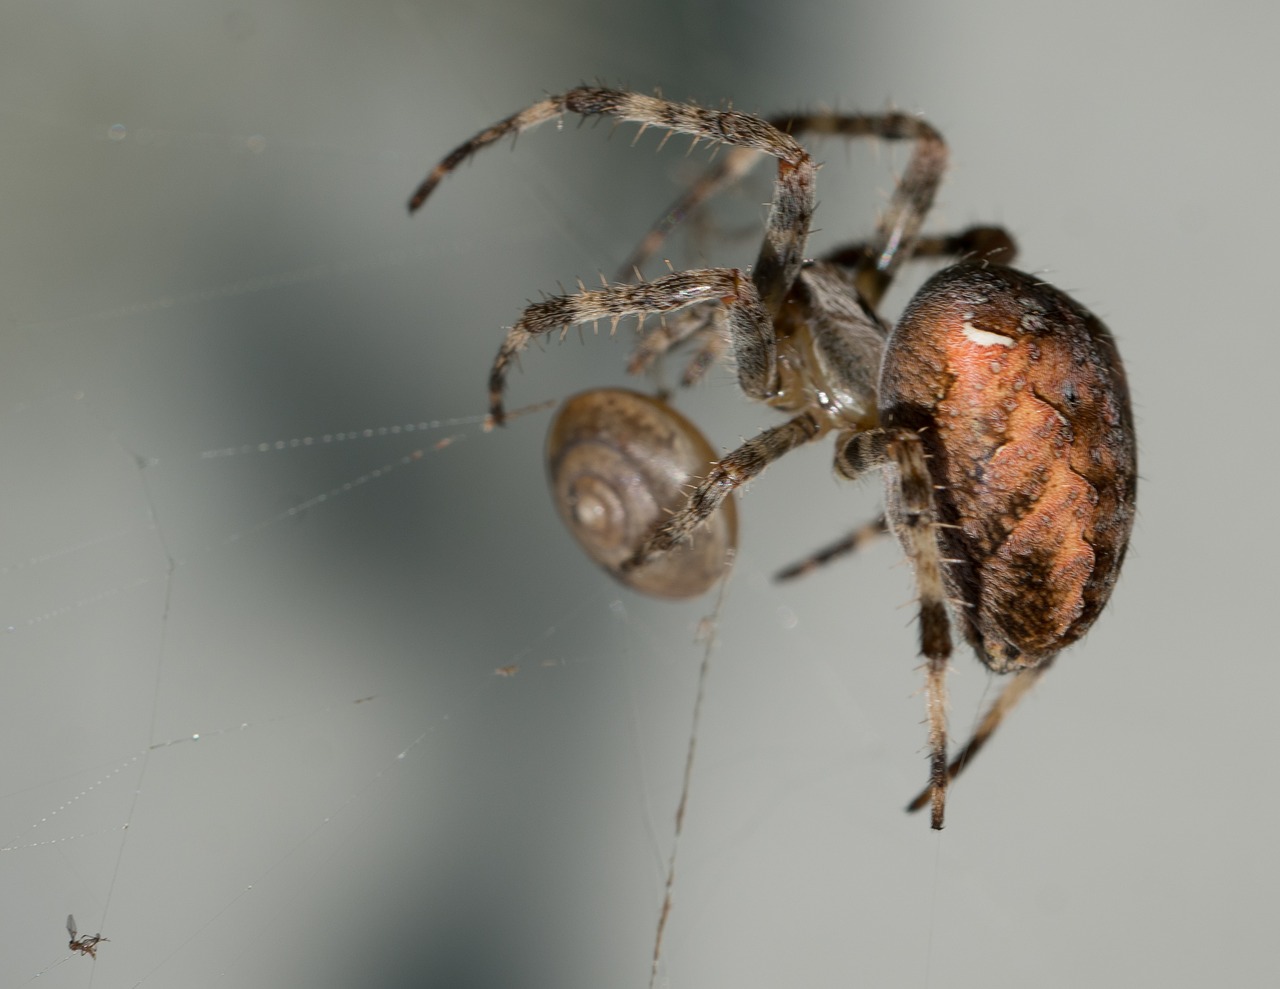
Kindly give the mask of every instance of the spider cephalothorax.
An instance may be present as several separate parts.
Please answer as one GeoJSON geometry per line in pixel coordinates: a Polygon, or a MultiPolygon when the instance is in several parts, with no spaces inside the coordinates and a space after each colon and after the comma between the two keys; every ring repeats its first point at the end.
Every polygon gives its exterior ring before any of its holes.
{"type": "MultiPolygon", "coordinates": [[[[932,826],[942,828],[947,784],[1064,647],[1081,637],[1101,612],[1118,576],[1134,516],[1136,452],[1126,378],[1112,338],[1102,322],[1057,289],[1005,265],[1014,256],[1013,240],[1000,228],[976,227],[950,236],[923,237],[920,231],[946,167],[946,147],[935,128],[911,114],[799,114],[765,119],[731,110],[716,111],[623,91],[586,87],[540,101],[474,136],[437,165],[409,202],[417,210],[441,179],[480,148],[562,114],[607,115],[732,146],[728,154],[665,215],[684,216],[763,153],[779,160],[762,249],[750,274],[729,267],[680,271],[649,281],[559,296],[528,306],[501,346],[488,378],[491,419],[503,423],[506,369],[532,338],[578,322],[669,313],[643,336],[630,369],[640,371],[673,346],[693,349],[684,383],[698,380],[721,355],[731,354],[741,390],[790,417],[719,459],[680,466],[674,497],[645,501],[647,516],[614,529],[606,513],[628,510],[610,488],[609,472],[593,467],[589,487],[564,482],[562,513],[584,545],[600,535],[613,543],[593,556],[623,581],[654,593],[653,582],[640,580],[715,520],[733,491],[792,449],[833,433],[836,470],[849,479],[879,469],[886,481],[886,515],[785,572],[792,576],[891,529],[913,563],[919,592],[920,648],[925,659],[931,764],[929,785],[910,807],[932,803],[932,826]],[[814,207],[815,162],[793,136],[802,132],[913,141],[914,151],[872,236],[812,261],[803,254],[814,207]],[[981,660],[994,671],[1015,675],[956,758],[947,765],[945,669],[952,649],[948,610],[981,660]],[[904,261],[921,257],[962,259],[926,280],[894,327],[877,313],[885,292],[904,261]],[[618,532],[632,533],[620,552],[618,532]]],[[[556,429],[597,442],[617,442],[622,420],[655,414],[644,435],[663,438],[693,427],[658,401],[633,402],[614,390],[575,399],[572,414],[593,417],[590,426],[556,429]]],[[[714,564],[672,593],[700,593],[722,572],[714,564]]],[[[653,250],[671,225],[665,220],[651,231],[639,254],[653,250]]],[[[729,523],[713,541],[722,555],[734,537],[729,523]]],[[[675,441],[647,441],[661,454],[675,441]]],[[[629,473],[617,491],[640,483],[629,473]]]]}

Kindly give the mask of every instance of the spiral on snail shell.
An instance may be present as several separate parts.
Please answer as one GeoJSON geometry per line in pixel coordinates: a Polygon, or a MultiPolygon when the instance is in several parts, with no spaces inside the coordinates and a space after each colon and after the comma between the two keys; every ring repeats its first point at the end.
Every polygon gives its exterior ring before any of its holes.
{"type": "Polygon", "coordinates": [[[665,598],[688,598],[704,593],[724,575],[727,557],[736,544],[737,529],[736,510],[731,497],[684,542],[642,566],[625,572],[620,569],[657,523],[685,504],[691,484],[705,477],[718,458],[709,443],[692,423],[661,400],[628,390],[606,389],[583,392],[566,400],[551,423],[547,445],[547,461],[553,497],[562,520],[588,556],[620,582],[642,593],[665,598]]]}

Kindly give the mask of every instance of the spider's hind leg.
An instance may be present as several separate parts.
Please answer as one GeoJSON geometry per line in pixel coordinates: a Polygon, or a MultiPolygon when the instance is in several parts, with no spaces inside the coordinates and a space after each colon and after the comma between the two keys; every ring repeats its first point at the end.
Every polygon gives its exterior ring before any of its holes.
{"type": "Polygon", "coordinates": [[[925,660],[927,713],[930,756],[930,780],[927,792],[931,805],[931,826],[938,831],[943,828],[948,778],[946,707],[946,670],[952,650],[949,619],[946,610],[946,589],[942,569],[944,562],[937,539],[937,522],[933,484],[921,436],[912,430],[879,428],[842,437],[837,448],[836,469],[850,480],[877,468],[887,473],[887,519],[913,563],[918,590],[920,651],[925,660]]]}
{"type": "MultiPolygon", "coordinates": [[[[923,235],[916,242],[911,252],[911,260],[946,258],[950,259],[971,258],[1011,265],[1017,256],[1017,245],[1011,233],[1001,226],[976,225],[957,232],[945,234],[923,235]]],[[[873,262],[875,255],[875,243],[869,239],[837,246],[823,256],[822,260],[843,267],[863,267],[873,262]]]]}
{"type": "Polygon", "coordinates": [[[793,579],[803,576],[839,558],[856,552],[887,534],[889,530],[885,516],[881,516],[855,529],[839,540],[824,547],[778,572],[775,576],[775,580],[781,581],[793,579]]]}
{"type": "MultiPolygon", "coordinates": [[[[1050,667],[1051,662],[1044,662],[1036,667],[1021,669],[1015,673],[988,709],[971,737],[952,760],[947,769],[947,781],[955,779],[960,773],[979,753],[1011,710],[1030,690],[1050,667]]],[[[932,787],[926,787],[907,806],[908,813],[918,811],[930,802],[932,787]]]]}

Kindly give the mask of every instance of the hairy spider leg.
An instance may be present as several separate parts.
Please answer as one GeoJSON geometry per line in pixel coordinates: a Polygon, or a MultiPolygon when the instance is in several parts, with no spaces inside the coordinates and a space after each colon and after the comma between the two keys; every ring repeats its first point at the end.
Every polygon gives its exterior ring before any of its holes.
{"type": "MultiPolygon", "coordinates": [[[[914,115],[893,111],[879,114],[797,113],[771,117],[768,122],[777,130],[795,136],[806,132],[848,138],[868,137],[891,141],[910,140],[917,145],[881,216],[867,253],[875,261],[872,270],[878,273],[861,286],[873,306],[878,304],[899,265],[913,253],[913,244],[945,173],[948,155],[944,139],[931,124],[914,115]]],[[[674,227],[699,208],[712,195],[746,175],[758,159],[757,150],[735,147],[664,212],[623,265],[624,277],[638,269],[656,252],[674,227]]]]}
{"type": "Polygon", "coordinates": [[[616,286],[546,299],[527,307],[519,320],[509,330],[492,365],[489,381],[490,411],[494,424],[501,424],[505,416],[503,397],[508,366],[535,336],[576,324],[608,318],[615,327],[621,318],[673,311],[711,299],[724,308],[728,331],[733,341],[740,388],[750,397],[766,401],[776,386],[776,356],[773,324],[753,285],[736,269],[716,268],[683,271],[644,284],[616,286]]]}
{"type": "Polygon", "coordinates": [[[891,527],[900,538],[913,564],[919,591],[919,645],[926,665],[926,706],[929,725],[931,825],[939,831],[943,826],[947,784],[946,669],[952,650],[942,558],[936,536],[937,516],[932,482],[921,437],[909,429],[876,429],[844,436],[837,445],[836,469],[851,481],[872,470],[886,471],[888,499],[886,514],[891,527]]]}
{"type": "Polygon", "coordinates": [[[758,476],[766,467],[792,450],[824,435],[831,427],[806,411],[777,426],[765,430],[725,456],[693,490],[685,506],[673,514],[649,536],[623,565],[624,570],[634,569],[689,538],[698,525],[708,518],[733,491],[758,476]]]}
{"type": "Polygon", "coordinates": [[[803,259],[803,250],[814,208],[813,188],[817,168],[808,152],[790,136],[759,117],[731,110],[713,110],[623,91],[591,87],[581,87],[534,104],[485,129],[447,155],[424,180],[409,201],[409,212],[418,210],[442,179],[482,148],[509,134],[516,134],[570,111],[585,116],[610,115],[619,119],[674,132],[770,154],[779,160],[766,236],[755,269],[755,283],[765,304],[775,312],[803,259]]]}
{"type": "MultiPolygon", "coordinates": [[[[1015,673],[988,709],[971,737],[952,760],[947,769],[947,781],[953,780],[979,753],[1007,715],[1043,676],[1052,664],[1052,660],[1046,660],[1036,667],[1021,670],[1015,673]]],[[[929,803],[932,790],[932,784],[920,792],[907,806],[907,812],[916,812],[929,803]]]]}
{"type": "Polygon", "coordinates": [[[889,531],[885,516],[881,515],[873,520],[858,527],[840,539],[819,549],[802,559],[778,572],[775,576],[775,580],[782,581],[794,579],[804,576],[837,559],[856,552],[885,536],[889,531]]]}

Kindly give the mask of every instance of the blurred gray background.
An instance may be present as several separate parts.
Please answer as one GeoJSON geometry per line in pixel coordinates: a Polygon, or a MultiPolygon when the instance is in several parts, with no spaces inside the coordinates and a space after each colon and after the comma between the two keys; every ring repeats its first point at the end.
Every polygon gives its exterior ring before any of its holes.
{"type": "MultiPolygon", "coordinates": [[[[470,134],[546,93],[591,80],[766,113],[823,106],[920,111],[950,138],[954,164],[930,227],[1003,222],[1020,237],[1023,265],[1069,290],[1111,324],[1128,365],[1139,421],[1142,485],[1132,552],[1110,608],[1087,640],[1072,649],[953,792],[946,832],[901,812],[926,775],[910,573],[889,543],[788,587],[771,583],[771,572],[877,511],[879,487],[836,482],[828,443],[780,463],[742,499],[742,559],[722,610],[661,976],[672,987],[795,985],[1016,986],[1268,984],[1275,981],[1274,700],[1280,687],[1270,629],[1276,335],[1273,330],[1278,13],[1265,4],[432,3],[13,2],[0,11],[0,506],[0,738],[0,984],[56,986],[646,986],[700,657],[694,631],[714,599],[671,606],[625,593],[583,559],[553,518],[541,471],[545,411],[491,435],[479,429],[488,361],[526,299],[612,271],[706,155],[627,127],[545,127],[468,165],[411,221],[403,203],[432,163],[470,134]],[[109,938],[96,960],[66,956],[66,913],[109,938]]],[[[823,144],[815,251],[866,232],[905,158],[901,151],[823,144]]],[[[622,380],[627,341],[570,337],[529,355],[510,389],[515,406],[622,380]]],[[[672,261],[750,262],[769,185],[765,178],[726,195],[706,236],[672,261]]],[[[721,372],[680,403],[722,448],[776,421],[721,372]]],[[[955,657],[952,732],[964,735],[997,685],[968,654],[955,657]]]]}

